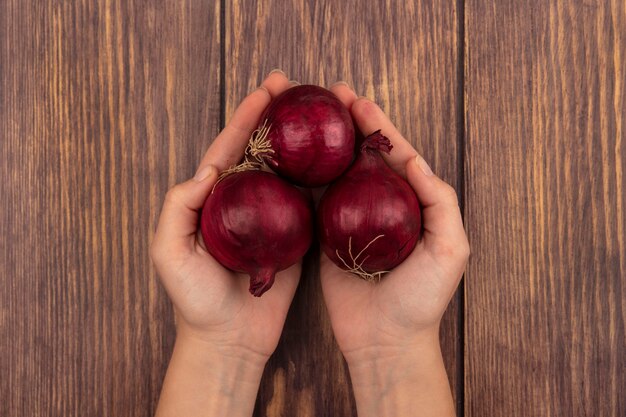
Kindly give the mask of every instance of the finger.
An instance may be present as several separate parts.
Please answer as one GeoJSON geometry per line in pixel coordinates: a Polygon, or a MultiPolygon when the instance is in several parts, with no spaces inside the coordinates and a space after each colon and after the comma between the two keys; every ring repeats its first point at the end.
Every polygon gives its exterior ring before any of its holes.
{"type": "Polygon", "coordinates": [[[161,212],[152,246],[152,250],[157,257],[164,253],[181,253],[178,251],[190,251],[194,249],[195,236],[198,226],[198,211],[203,205],[207,197],[211,191],[217,179],[217,169],[210,165],[200,170],[194,178],[175,186],[167,192],[161,212]]]}
{"type": "Polygon", "coordinates": [[[330,91],[333,92],[346,107],[349,111],[353,104],[357,99],[356,93],[351,89],[347,83],[343,81],[339,81],[334,84],[330,87],[330,91]]]}
{"type": "Polygon", "coordinates": [[[366,136],[380,129],[382,134],[390,139],[393,148],[389,154],[382,153],[382,155],[389,166],[402,176],[406,178],[406,173],[405,169],[407,161],[415,157],[418,153],[396,128],[391,121],[378,105],[366,98],[360,97],[353,102],[351,109],[352,115],[360,131],[366,136]]]}
{"type": "Polygon", "coordinates": [[[244,99],[234,113],[231,119],[207,151],[200,164],[200,169],[207,165],[214,165],[220,172],[236,164],[241,160],[250,137],[259,124],[261,115],[272,99],[293,85],[280,70],[273,70],[266,78],[259,87],[244,99]]]}
{"type": "Polygon", "coordinates": [[[285,73],[278,69],[271,71],[261,84],[269,93],[272,99],[276,97],[289,88],[298,84],[295,84],[286,77],[285,73]]]}
{"type": "Polygon", "coordinates": [[[436,255],[448,255],[461,257],[469,254],[469,249],[456,193],[452,187],[434,175],[422,157],[418,156],[409,161],[406,165],[407,179],[415,191],[422,206],[424,234],[423,238],[425,249],[436,255]]]}
{"type": "Polygon", "coordinates": [[[208,165],[212,165],[217,168],[220,172],[238,163],[242,157],[250,137],[258,125],[261,114],[265,109],[271,100],[271,95],[265,87],[261,86],[254,91],[244,99],[234,113],[230,121],[215,139],[205,154],[200,164],[199,170],[208,165]]]}

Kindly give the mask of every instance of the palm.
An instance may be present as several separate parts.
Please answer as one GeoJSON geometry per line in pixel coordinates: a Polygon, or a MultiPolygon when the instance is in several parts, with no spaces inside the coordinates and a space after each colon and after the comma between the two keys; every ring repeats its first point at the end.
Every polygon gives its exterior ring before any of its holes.
{"type": "Polygon", "coordinates": [[[439,263],[420,243],[410,257],[406,261],[384,277],[379,283],[370,283],[342,270],[333,264],[326,256],[322,256],[321,265],[321,276],[324,295],[335,335],[341,350],[346,353],[377,347],[392,346],[410,342],[405,336],[433,327],[438,322],[456,286],[457,280],[445,277],[454,277],[455,273],[439,263]]]}
{"type": "Polygon", "coordinates": [[[172,273],[162,275],[174,277],[174,282],[164,282],[170,296],[175,306],[179,320],[183,320],[195,333],[224,345],[249,349],[264,355],[271,355],[278,341],[289,305],[300,275],[300,264],[295,265],[277,275],[275,283],[271,289],[261,297],[252,297],[248,291],[249,276],[227,270],[216,261],[201,247],[197,246],[193,253],[178,260],[172,260],[168,267],[172,273]]]}

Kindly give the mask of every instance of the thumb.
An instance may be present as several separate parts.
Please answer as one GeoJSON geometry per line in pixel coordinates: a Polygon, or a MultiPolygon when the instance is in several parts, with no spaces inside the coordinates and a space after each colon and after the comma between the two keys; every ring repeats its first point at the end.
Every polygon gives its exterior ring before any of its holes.
{"type": "Polygon", "coordinates": [[[435,175],[422,157],[418,155],[416,158],[411,158],[406,165],[407,178],[410,184],[415,191],[422,206],[422,210],[424,230],[424,244],[426,249],[438,254],[442,252],[453,253],[469,251],[467,240],[463,226],[461,214],[455,189],[435,175]]]}
{"type": "Polygon", "coordinates": [[[152,246],[153,252],[163,250],[168,252],[184,248],[193,249],[194,240],[198,225],[198,212],[202,207],[217,180],[217,169],[211,165],[204,165],[199,168],[194,178],[174,186],[166,194],[152,246]]]}

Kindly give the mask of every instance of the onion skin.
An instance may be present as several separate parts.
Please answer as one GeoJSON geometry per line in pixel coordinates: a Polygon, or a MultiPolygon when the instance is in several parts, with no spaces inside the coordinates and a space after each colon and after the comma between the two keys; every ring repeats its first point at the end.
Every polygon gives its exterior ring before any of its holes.
{"type": "Polygon", "coordinates": [[[213,191],[206,200],[201,214],[201,232],[208,252],[224,266],[234,271],[250,274],[250,293],[258,297],[272,287],[276,272],[286,269],[300,260],[311,244],[313,232],[313,217],[311,203],[300,190],[271,173],[255,170],[232,173],[217,183],[213,191]]]}
{"type": "Polygon", "coordinates": [[[260,120],[270,126],[267,138],[274,153],[264,154],[265,161],[273,170],[293,183],[301,186],[314,187],[328,184],[337,178],[348,168],[354,157],[355,128],[349,112],[340,100],[330,91],[321,87],[312,85],[301,85],[289,89],[274,99],[260,120]]]}
{"type": "Polygon", "coordinates": [[[360,269],[367,274],[378,274],[389,271],[404,261],[414,249],[421,235],[422,226],[420,204],[414,191],[407,182],[390,168],[385,163],[379,151],[390,152],[393,145],[378,131],[366,138],[361,147],[360,153],[352,167],[326,190],[320,201],[317,212],[318,226],[318,233],[323,251],[335,264],[343,269],[349,270],[356,265],[360,265],[360,269]],[[362,255],[356,257],[363,250],[362,255]]]}

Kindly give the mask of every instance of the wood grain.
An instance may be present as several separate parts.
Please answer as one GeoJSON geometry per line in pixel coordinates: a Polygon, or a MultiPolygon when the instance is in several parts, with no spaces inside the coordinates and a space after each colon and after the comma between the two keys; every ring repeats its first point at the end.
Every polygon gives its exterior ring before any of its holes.
{"type": "Polygon", "coordinates": [[[468,0],[466,4],[466,196],[466,215],[473,254],[466,277],[466,415],[471,416],[626,416],[625,386],[626,382],[626,228],[626,186],[623,175],[626,159],[626,9],[623,1],[534,1],[468,0]]]}
{"type": "MultiPolygon", "coordinates": [[[[626,7],[622,0],[555,1],[471,0],[455,2],[257,1],[27,1],[7,0],[0,4],[0,216],[0,416],[152,415],[174,339],[172,311],[146,253],[166,188],[190,176],[205,149],[241,99],[273,68],[281,68],[299,82],[326,85],[343,78],[360,93],[376,100],[443,178],[464,190],[465,216],[473,252],[465,288],[465,306],[457,294],[444,319],[441,343],[460,412],[472,416],[626,416],[626,308],[625,151],[626,91],[626,7]],[[465,335],[458,320],[465,310],[465,335]]],[[[268,365],[254,413],[260,416],[355,415],[345,364],[335,346],[321,297],[315,251],[306,256],[305,272],[278,349],[268,365]]]]}
{"type": "MultiPolygon", "coordinates": [[[[436,172],[453,184],[460,186],[461,161],[459,143],[462,127],[458,130],[460,97],[458,52],[459,48],[457,8],[455,2],[323,1],[235,1],[225,3],[225,113],[229,116],[243,97],[257,85],[272,68],[282,68],[291,78],[300,82],[328,86],[337,80],[346,80],[359,93],[377,101],[412,142],[432,164],[436,172]]],[[[346,367],[334,341],[322,297],[316,263],[318,253],[314,252],[307,257],[305,272],[288,318],[280,345],[266,369],[255,412],[259,416],[356,416],[346,367]]],[[[457,325],[459,303],[456,297],[443,320],[442,343],[449,375],[455,388],[460,384],[461,360],[460,337],[457,325]]]]}
{"type": "Polygon", "coordinates": [[[217,131],[219,120],[219,3],[149,1],[47,2],[3,1],[0,12],[0,189],[0,234],[3,238],[0,261],[0,416],[116,416],[152,416],[174,338],[172,315],[167,297],[157,282],[146,251],[167,186],[191,176],[203,150],[217,131]]]}

